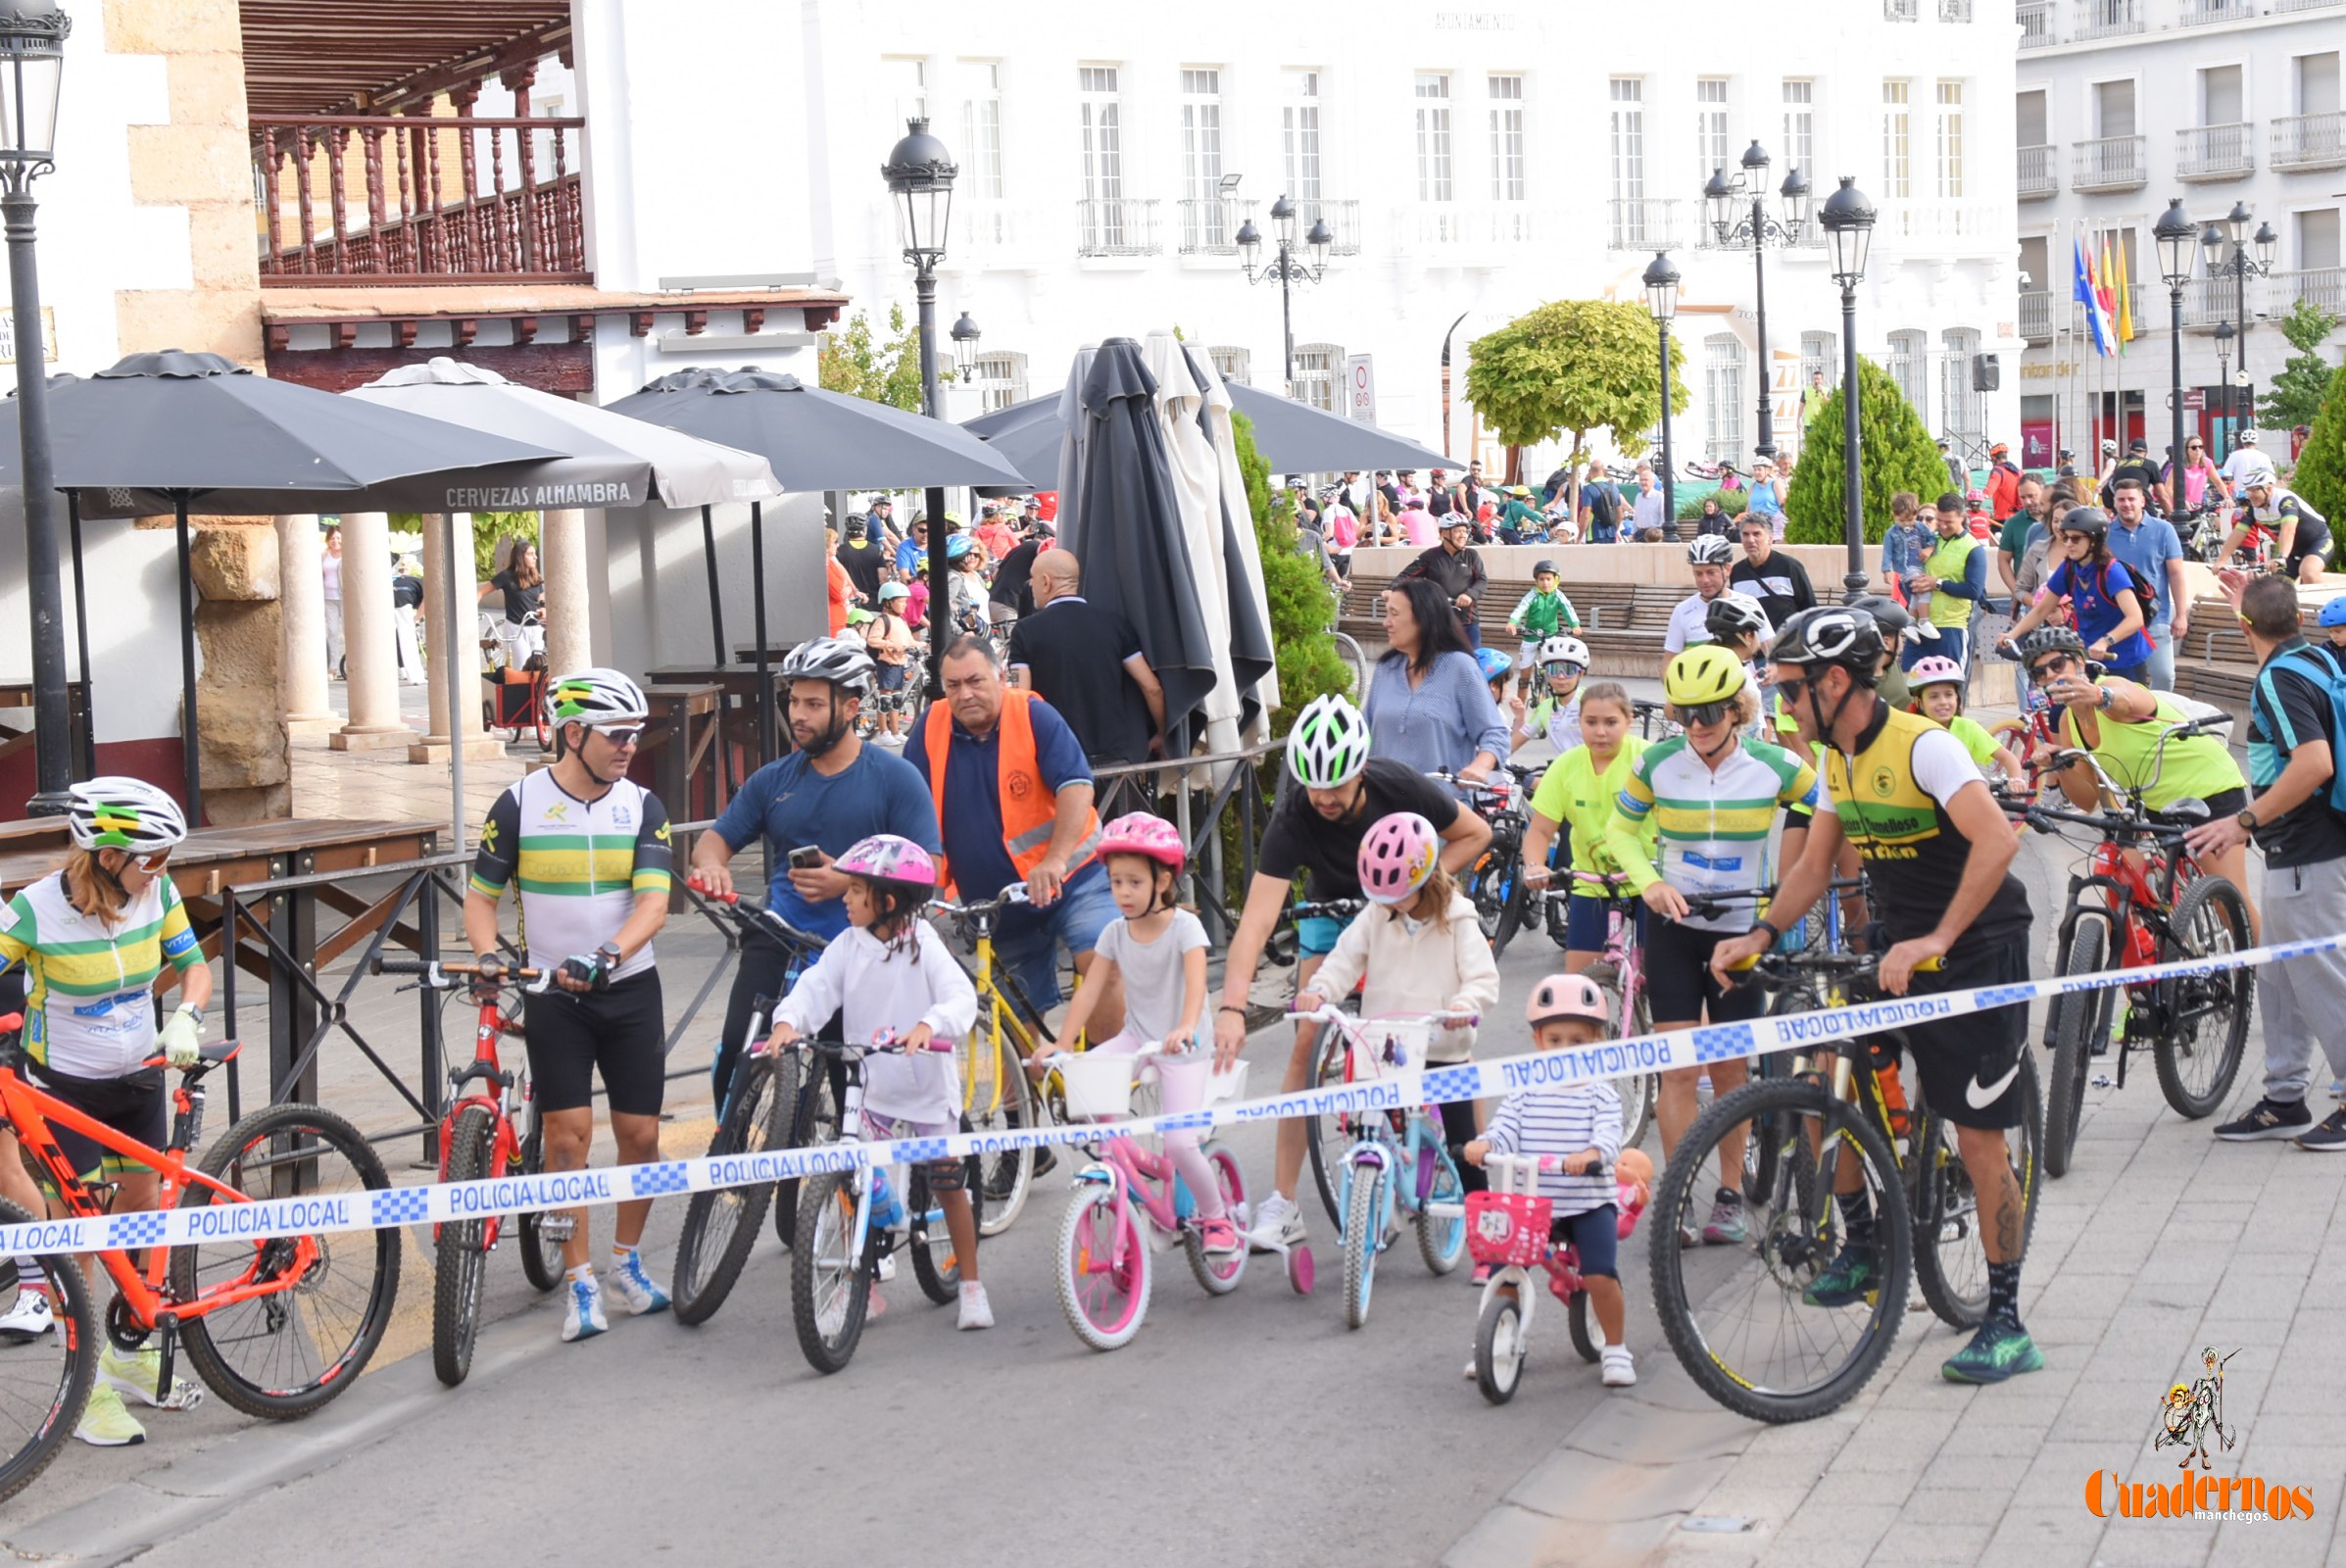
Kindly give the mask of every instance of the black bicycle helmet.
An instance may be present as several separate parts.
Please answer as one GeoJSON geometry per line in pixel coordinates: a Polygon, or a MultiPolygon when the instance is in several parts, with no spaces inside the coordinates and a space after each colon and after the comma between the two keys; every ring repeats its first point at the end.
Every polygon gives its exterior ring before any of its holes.
{"type": "Polygon", "coordinates": [[[1868,594],[1860,597],[1855,603],[1855,608],[1861,609],[1871,614],[1883,635],[1903,635],[1912,629],[1913,618],[1906,609],[1896,601],[1886,596],[1868,594]]]}
{"type": "Polygon", "coordinates": [[[1542,573],[1560,573],[1557,564],[1553,560],[1542,559],[1535,563],[1533,569],[1534,578],[1542,573]]]}
{"type": "Polygon", "coordinates": [[[1795,614],[1778,636],[1769,653],[1775,662],[1803,666],[1835,665],[1847,669],[1862,685],[1874,685],[1886,648],[1877,619],[1859,606],[1834,605],[1816,607],[1795,614]]]}
{"type": "Polygon", "coordinates": [[[2082,661],[2086,656],[2086,649],[2080,637],[2073,628],[2066,626],[2042,626],[2029,631],[2017,643],[2017,651],[2025,669],[2045,654],[2062,653],[2071,655],[2082,661]]]}
{"type": "Polygon", "coordinates": [[[2098,541],[2106,538],[2111,524],[2108,515],[2101,508],[2088,506],[2074,508],[2064,514],[2057,525],[2057,532],[2084,534],[2098,541]]]}

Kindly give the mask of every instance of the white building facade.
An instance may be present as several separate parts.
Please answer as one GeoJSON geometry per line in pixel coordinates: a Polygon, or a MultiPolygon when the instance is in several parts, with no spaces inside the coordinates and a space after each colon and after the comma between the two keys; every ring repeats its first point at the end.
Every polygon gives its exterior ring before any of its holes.
{"type": "Polygon", "coordinates": [[[2269,223],[2275,244],[2269,275],[2209,277],[2204,252],[2182,298],[2185,426],[2221,457],[2262,388],[2293,352],[2273,323],[2302,297],[2337,314],[2345,307],[2340,193],[2346,181],[2346,116],[2340,113],[2340,51],[2346,44],[2346,4],[2301,0],[2023,0],[2015,112],[2024,337],[2021,416],[2033,461],[2049,460],[2056,442],[2086,456],[2098,440],[2144,436],[2161,456],[2171,442],[2171,302],[2151,229],[2176,197],[2198,227],[2245,208],[2250,235],[2269,223]],[[2097,266],[2124,267],[2133,291],[2133,340],[2116,360],[2097,357],[2072,295],[2079,242],[2097,266]]]}
{"type": "MultiPolygon", "coordinates": [[[[1377,422],[1457,455],[1503,461],[1463,395],[1471,340],[1558,298],[1643,299],[1638,274],[1666,247],[1686,277],[1677,333],[1693,404],[1673,425],[1678,455],[1748,462],[1760,438],[1758,295],[1750,253],[1718,248],[1703,220],[1703,182],[1756,140],[1769,154],[1769,210],[1788,166],[1808,172],[1818,206],[1848,173],[1882,214],[1856,315],[1859,351],[1894,371],[1932,429],[1976,441],[2016,434],[2016,226],[2003,173],[2013,141],[2011,14],[1965,0],[1841,0],[1800,18],[1717,0],[1683,0],[1661,13],[1544,6],[1463,12],[1392,0],[1265,8],[1212,0],[1167,12],[1050,4],[1023,8],[817,0],[807,6],[817,270],[879,318],[912,294],[878,168],[910,114],[926,115],[960,166],[940,304],[941,327],[967,311],[984,331],[975,376],[951,394],[957,416],[1059,388],[1080,344],[1175,324],[1231,375],[1275,390],[1287,376],[1278,283],[1246,280],[1237,231],[1250,218],[1269,241],[1271,203],[1284,193],[1336,236],[1324,277],[1292,289],[1295,392],[1329,407],[1345,407],[1347,361],[1370,357],[1377,422]]],[[[1815,368],[1839,379],[1840,309],[1819,230],[1765,257],[1768,366],[1779,447],[1796,445],[1798,397],[1815,368]]],[[[1612,451],[1641,455],[1646,432],[1621,432],[1612,451]]]]}

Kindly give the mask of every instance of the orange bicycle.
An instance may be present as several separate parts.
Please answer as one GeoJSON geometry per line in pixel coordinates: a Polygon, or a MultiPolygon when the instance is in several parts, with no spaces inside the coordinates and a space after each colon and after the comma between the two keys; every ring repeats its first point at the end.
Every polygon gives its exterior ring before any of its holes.
{"type": "MultiPolygon", "coordinates": [[[[165,1249],[166,1210],[212,1208],[294,1199],[314,1207],[320,1222],[371,1218],[371,1204],[356,1195],[391,1185],[367,1141],[345,1118],[312,1104],[275,1104],[242,1118],[191,1163],[185,1151],[201,1134],[207,1074],[237,1054],[236,1041],[208,1044],[173,1091],[170,1147],[156,1151],[47,1094],[23,1077],[22,1015],[0,1016],[0,1105],[60,1214],[105,1221],[108,1246],[94,1252],[117,1287],[103,1317],[106,1338],[127,1353],[160,1340],[160,1387],[170,1388],[180,1346],[206,1385],[242,1413],[280,1419],[309,1415],[354,1383],[386,1332],[397,1291],[402,1240],[393,1228],[254,1239],[227,1212],[195,1223],[202,1240],[165,1249]],[[113,1213],[114,1184],[84,1181],[61,1150],[51,1124],[74,1131],[159,1176],[158,1211],[113,1213]]],[[[0,1498],[37,1478],[78,1420],[90,1391],[100,1350],[89,1289],[72,1256],[38,1243],[26,1250],[42,1258],[58,1331],[0,1355],[0,1498]]],[[[0,1203],[0,1223],[24,1219],[0,1203]]]]}

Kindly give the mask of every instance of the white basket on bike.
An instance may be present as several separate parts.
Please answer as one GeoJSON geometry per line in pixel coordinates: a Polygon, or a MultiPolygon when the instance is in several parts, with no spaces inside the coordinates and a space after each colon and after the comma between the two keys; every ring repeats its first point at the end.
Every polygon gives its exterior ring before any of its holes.
{"type": "Polygon", "coordinates": [[[1236,1062],[1227,1072],[1217,1073],[1212,1070],[1212,1054],[1208,1051],[1194,1051],[1179,1055],[1152,1057],[1159,1090],[1161,1110],[1168,1114],[1196,1111],[1217,1102],[1244,1098],[1247,1067],[1245,1061],[1236,1062]]]}
{"type": "Polygon", "coordinates": [[[1086,1052],[1069,1056],[1057,1063],[1069,1120],[1101,1121],[1123,1119],[1130,1114],[1136,1070],[1142,1063],[1132,1055],[1086,1052]]]}
{"type": "Polygon", "coordinates": [[[1422,1070],[1426,1065],[1430,1041],[1437,1026],[1436,1020],[1428,1018],[1362,1018],[1356,1032],[1347,1031],[1351,1062],[1351,1079],[1356,1082],[1422,1070]]]}

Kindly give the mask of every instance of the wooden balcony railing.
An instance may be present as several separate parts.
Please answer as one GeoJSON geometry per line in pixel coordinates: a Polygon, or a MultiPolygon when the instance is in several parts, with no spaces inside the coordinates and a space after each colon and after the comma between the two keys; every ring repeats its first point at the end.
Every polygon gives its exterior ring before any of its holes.
{"type": "Polygon", "coordinates": [[[256,198],[262,214],[260,270],[264,286],[457,284],[507,281],[592,283],[585,253],[580,168],[583,119],[375,116],[254,116],[250,120],[256,198]]]}

